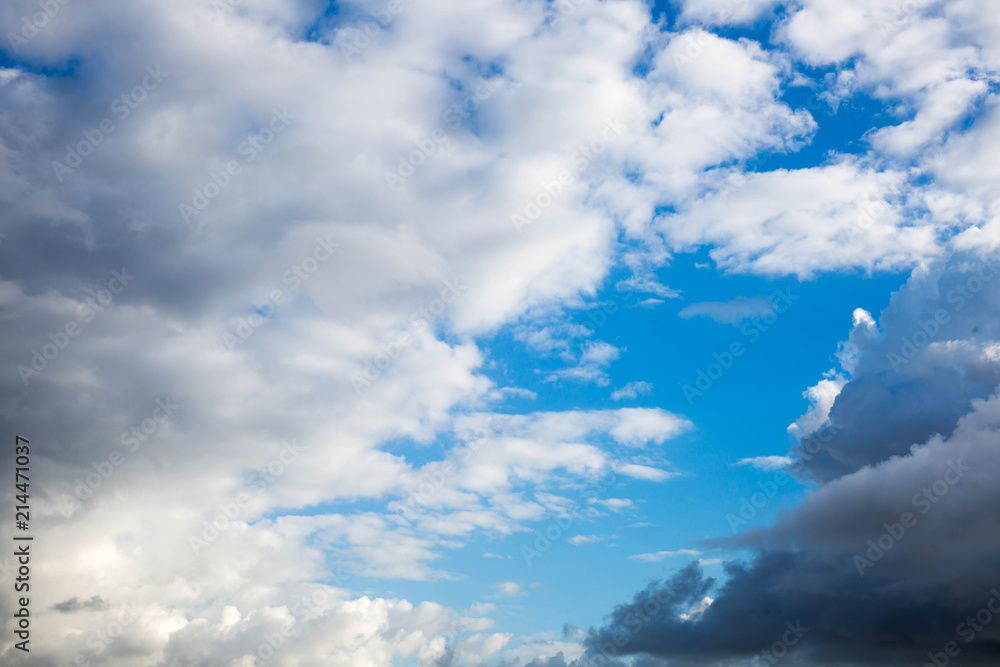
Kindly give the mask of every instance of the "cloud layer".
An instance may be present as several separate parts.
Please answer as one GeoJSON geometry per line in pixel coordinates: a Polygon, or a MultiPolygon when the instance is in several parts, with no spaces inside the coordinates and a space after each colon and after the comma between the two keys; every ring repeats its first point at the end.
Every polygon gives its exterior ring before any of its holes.
{"type": "MultiPolygon", "coordinates": [[[[752,657],[799,620],[811,628],[794,651],[819,663],[887,659],[895,651],[939,650],[963,616],[987,604],[997,551],[995,493],[1000,282],[985,275],[1000,241],[994,196],[999,28],[990,2],[928,0],[902,13],[889,2],[807,0],[785,11],[768,1],[683,3],[673,25],[658,24],[642,2],[348,2],[330,9],[316,0],[46,3],[18,1],[0,8],[6,58],[0,73],[0,310],[4,432],[30,435],[37,479],[32,498],[38,544],[59,544],[37,561],[47,583],[34,596],[38,665],[63,665],[79,656],[113,666],[291,665],[559,664],[596,651],[651,597],[668,612],[643,621],[615,651],[691,663],[752,657]],[[616,289],[649,306],[680,294],[655,279],[676,253],[703,249],[724,273],[808,278],[839,271],[914,271],[882,315],[858,315],[833,376],[811,394],[817,407],[794,433],[791,472],[821,485],[793,514],[724,544],[762,550],[749,565],[731,565],[719,590],[694,567],[647,589],[583,641],[513,642],[497,627],[492,602],[460,608],[364,592],[357,580],[428,582],[465,577],[440,562],[452,549],[521,532],[532,522],[571,514],[576,492],[608,476],[660,485],[679,474],[661,451],[696,425],[687,417],[656,407],[514,409],[532,393],[491,380],[486,340],[510,329],[527,349],[566,362],[546,375],[554,387],[610,384],[608,369],[625,349],[599,328],[566,328],[566,314],[592,306],[616,270],[616,289]],[[888,107],[886,123],[867,135],[865,151],[835,151],[810,167],[753,171],[752,160],[802,151],[819,135],[819,117],[858,94],[888,107]],[[907,507],[922,485],[934,486],[958,460],[970,467],[907,536],[861,576],[853,558],[907,507]],[[781,11],[769,44],[725,37],[718,26],[746,24],[781,11]],[[807,91],[816,103],[796,105],[789,90],[807,91]]],[[[684,312],[729,321],[743,316],[743,305],[693,304],[684,312]]],[[[961,650],[988,665],[997,633],[990,625],[961,650]]],[[[638,379],[612,396],[633,400],[653,387],[638,379]]],[[[595,512],[623,510],[634,500],[590,504],[595,512]]],[[[516,597],[525,584],[505,580],[496,593],[516,597]]]]}

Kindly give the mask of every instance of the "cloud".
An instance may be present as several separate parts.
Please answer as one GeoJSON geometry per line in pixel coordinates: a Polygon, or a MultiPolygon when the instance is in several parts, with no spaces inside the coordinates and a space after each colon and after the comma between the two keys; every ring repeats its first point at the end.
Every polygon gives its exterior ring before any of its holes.
{"type": "Polygon", "coordinates": [[[692,423],[686,419],[660,409],[634,408],[624,408],[618,411],[620,419],[610,432],[613,437],[620,443],[632,446],[637,446],[651,442],[659,444],[668,439],[674,438],[692,428],[692,423]]]}
{"type": "Polygon", "coordinates": [[[612,400],[632,399],[637,398],[639,394],[649,393],[653,387],[651,383],[640,381],[626,383],[625,386],[612,392],[611,396],[612,400]]]}
{"type": "MultiPolygon", "coordinates": [[[[782,639],[788,627],[806,628],[787,652],[804,664],[880,664],[903,658],[917,663],[955,641],[963,660],[975,665],[993,663],[998,629],[985,624],[977,631],[963,621],[986,607],[996,583],[990,580],[1000,549],[991,527],[999,498],[992,480],[1000,471],[993,437],[1000,424],[1000,398],[997,394],[1000,328],[996,305],[1000,283],[991,279],[995,257],[957,254],[949,260],[916,271],[877,319],[855,312],[853,329],[840,354],[851,371],[806,393],[814,403],[796,431],[791,468],[821,483],[799,506],[779,514],[773,526],[749,528],[733,536],[702,540],[703,548],[750,549],[755,555],[747,562],[727,561],[722,583],[705,577],[693,563],[667,581],[658,582],[615,610],[606,626],[595,630],[587,641],[591,655],[622,629],[627,637],[618,654],[648,654],[675,664],[713,664],[752,658],[782,639]],[[714,602],[696,619],[683,620],[676,611],[710,591],[714,602]],[[656,600],[663,609],[643,626],[626,631],[627,621],[656,600]]],[[[652,561],[661,554],[640,554],[652,561]]]]}
{"type": "Polygon", "coordinates": [[[736,272],[775,276],[793,274],[805,278],[830,269],[902,270],[943,254],[934,224],[911,225],[901,195],[908,192],[903,172],[873,170],[858,159],[844,158],[830,165],[797,170],[777,170],[761,173],[736,174],[724,179],[718,189],[679,212],[658,219],[663,234],[676,250],[711,244],[710,256],[721,268],[736,272]],[[872,210],[871,223],[861,215],[872,210]]]}
{"type": "MultiPolygon", "coordinates": [[[[817,431],[829,422],[829,413],[837,397],[847,381],[845,376],[834,371],[829,371],[826,378],[804,391],[802,396],[808,399],[811,405],[808,411],[787,428],[789,434],[796,438],[801,439],[817,431]]],[[[854,313],[854,326],[863,325],[867,327],[874,327],[875,323],[870,314],[861,309],[856,309],[854,313]]],[[[841,356],[841,362],[846,372],[852,372],[855,367],[856,360],[845,354],[841,356]]]]}
{"type": "Polygon", "coordinates": [[[659,562],[667,558],[679,556],[695,556],[700,555],[701,551],[687,549],[672,551],[662,551],[651,553],[640,554],[629,556],[630,559],[640,562],[659,562]]]}
{"type": "Polygon", "coordinates": [[[614,512],[621,512],[634,506],[634,502],[630,499],[626,498],[607,498],[603,499],[599,498],[592,498],[587,502],[602,506],[614,512]]]}
{"type": "Polygon", "coordinates": [[[646,465],[627,463],[618,463],[613,465],[613,470],[628,477],[654,482],[661,482],[679,475],[680,473],[668,471],[646,465]]]}
{"type": "MultiPolygon", "coordinates": [[[[204,2],[109,1],[101,12],[68,2],[34,34],[23,33],[40,5],[19,0],[0,11],[8,58],[0,77],[0,189],[4,212],[0,284],[3,431],[29,433],[46,470],[34,496],[39,541],[62,545],[36,560],[47,579],[33,601],[42,662],[65,665],[114,624],[129,624],[100,657],[109,664],[187,665],[259,661],[263,637],[286,636],[281,662],[325,665],[499,661],[511,636],[492,630],[491,612],[365,593],[355,577],[428,581],[459,576],[441,555],[478,537],[500,538],[546,516],[553,490],[581,485],[608,471],[659,483],[675,475],[656,447],[694,427],[686,418],[660,409],[501,413],[487,349],[490,338],[512,327],[530,352],[564,358],[569,367],[553,378],[609,386],[608,370],[625,348],[552,323],[612,282],[649,295],[647,306],[678,295],[659,274],[674,253],[704,249],[723,272],[810,277],[833,271],[918,270],[878,321],[859,319],[843,349],[842,377],[814,391],[814,411],[796,423],[795,470],[832,494],[886,468],[923,482],[914,446],[938,463],[941,447],[984,449],[996,374],[995,286],[966,299],[981,251],[998,246],[996,180],[998,35],[990,4],[968,0],[930,4],[900,18],[889,2],[807,0],[787,10],[768,45],[712,34],[699,24],[754,21],[773,5],[755,0],[722,17],[718,3],[686,3],[675,30],[661,30],[645,2],[580,0],[562,21],[551,2],[425,3],[397,14],[359,54],[347,48],[371,22],[367,5],[345,3],[327,17],[322,2],[245,2],[232,11],[204,2]],[[816,136],[819,114],[788,102],[802,82],[839,99],[861,91],[888,110],[866,144],[808,167],[746,171],[751,160],[795,152],[816,136]],[[913,340],[939,308],[951,318],[925,347],[913,340]],[[540,210],[520,234],[511,220],[530,201],[540,210]],[[578,149],[601,139],[604,149],[581,163],[578,149]],[[430,447],[415,458],[399,442],[430,447]],[[829,82],[806,78],[818,69],[832,72],[829,82]],[[822,435],[824,452],[804,458],[822,435]],[[467,631],[445,639],[458,621],[467,631]]],[[[800,558],[792,549],[772,547],[693,623],[663,628],[672,650],[694,656],[714,636],[719,654],[738,655],[781,627],[775,613],[737,624],[745,608],[779,610],[770,590],[803,590],[790,611],[829,601],[866,642],[909,608],[917,621],[968,608],[981,592],[970,574],[953,595],[920,570],[916,589],[837,584],[842,573],[818,546],[800,558]],[[840,596],[851,591],[874,599],[866,616],[840,596]]],[[[984,511],[979,544],[954,521],[978,562],[956,562],[932,548],[933,566],[960,573],[995,570],[984,511]]],[[[688,571],[667,592],[677,618],[705,599],[705,580],[688,571]]],[[[816,630],[817,656],[837,655],[837,638],[816,630]]],[[[792,518],[759,543],[803,530],[792,518]]],[[[927,523],[928,536],[950,535],[940,524],[927,523]]]]}
{"type": "Polygon", "coordinates": [[[790,457],[784,456],[759,456],[761,457],[745,458],[740,460],[735,464],[740,466],[747,465],[765,471],[772,471],[781,469],[790,465],[793,461],[790,457]]]}
{"type": "Polygon", "coordinates": [[[818,412],[810,410],[808,424],[790,431],[799,441],[794,468],[813,478],[825,481],[908,453],[912,446],[922,444],[935,434],[949,436],[962,416],[970,411],[974,400],[988,397],[1000,381],[1000,368],[990,352],[995,333],[990,311],[1000,296],[996,257],[957,253],[945,262],[935,263],[913,273],[906,286],[895,294],[877,324],[869,317],[858,317],[841,354],[851,373],[850,382],[832,381],[813,391],[818,412]],[[803,446],[818,450],[812,453],[804,452],[803,446]]]}
{"type": "Polygon", "coordinates": [[[649,293],[667,299],[680,298],[681,294],[678,291],[663,285],[656,280],[655,277],[647,275],[643,276],[638,275],[634,275],[627,280],[619,281],[616,285],[616,289],[623,291],[629,291],[649,293]]]}
{"type": "Polygon", "coordinates": [[[556,371],[549,376],[548,380],[567,379],[582,382],[592,382],[600,386],[605,386],[610,383],[605,369],[619,357],[620,350],[614,346],[602,341],[592,341],[584,345],[576,366],[556,371]]]}
{"type": "Polygon", "coordinates": [[[572,361],[576,359],[571,350],[574,339],[584,338],[591,335],[591,331],[582,325],[563,323],[548,324],[540,327],[523,327],[514,335],[531,350],[558,356],[568,361],[572,361]]]}
{"type": "Polygon", "coordinates": [[[772,302],[759,297],[753,298],[737,297],[729,301],[721,302],[703,302],[690,304],[679,311],[678,315],[683,319],[689,319],[695,317],[707,317],[719,323],[738,325],[745,320],[761,316],[772,311],[772,302]]]}
{"type": "Polygon", "coordinates": [[[597,535],[577,535],[569,538],[568,542],[573,545],[577,546],[596,543],[604,541],[605,537],[597,535]]]}

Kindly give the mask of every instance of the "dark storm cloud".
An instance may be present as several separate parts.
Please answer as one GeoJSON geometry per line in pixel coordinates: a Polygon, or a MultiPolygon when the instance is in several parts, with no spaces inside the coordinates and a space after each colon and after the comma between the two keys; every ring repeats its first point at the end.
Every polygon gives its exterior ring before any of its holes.
{"type": "Polygon", "coordinates": [[[799,458],[791,468],[822,483],[907,452],[915,444],[921,444],[934,434],[950,435],[960,417],[970,411],[973,400],[988,397],[1000,381],[1000,358],[983,354],[981,348],[1000,338],[1000,258],[994,255],[981,258],[960,252],[949,260],[915,272],[905,287],[895,294],[887,309],[878,317],[879,329],[861,324],[852,333],[850,342],[860,354],[851,381],[844,387],[830,411],[830,421],[838,427],[819,452],[799,458]]]}
{"type": "MultiPolygon", "coordinates": [[[[609,654],[616,640],[622,645],[616,651],[618,655],[643,652],[667,660],[671,667],[717,664],[759,657],[758,664],[869,665],[924,664],[928,652],[941,652],[949,642],[957,642],[964,665],[995,665],[1000,647],[1000,613],[966,642],[972,625],[962,623],[989,603],[995,585],[983,580],[981,589],[967,590],[962,598],[953,594],[947,586],[925,587],[904,585],[888,576],[860,577],[849,559],[822,557],[805,552],[764,552],[747,565],[732,563],[725,568],[729,579],[718,592],[718,598],[697,621],[682,621],[673,613],[658,614],[637,630],[630,629],[627,619],[642,613],[664,586],[682,597],[686,587],[689,599],[703,591],[707,581],[694,563],[667,581],[654,584],[632,602],[617,608],[603,627],[593,632],[588,640],[588,654],[579,665],[600,664],[596,656],[609,654]]],[[[975,564],[984,572],[995,571],[1000,559],[975,564]]]]}
{"type": "Polygon", "coordinates": [[[815,442],[804,434],[795,468],[801,475],[825,482],[793,511],[780,515],[774,525],[730,537],[705,540],[705,547],[748,548],[757,553],[748,563],[727,563],[725,583],[717,588],[692,564],[665,582],[657,582],[614,611],[604,626],[591,632],[581,666],[607,655],[640,654],[668,660],[670,665],[771,664],[780,651],[783,664],[867,666],[959,661],[966,665],[994,665],[1000,660],[1000,445],[1000,398],[992,395],[1000,379],[1000,262],[960,255],[943,264],[916,272],[878,319],[878,327],[860,316],[843,358],[851,378],[834,402],[823,438],[815,442]],[[705,593],[715,600],[702,614],[683,621],[681,617],[705,593]],[[659,600],[664,608],[641,624],[635,616],[659,600]],[[803,628],[789,645],[791,628],[803,628]]]}

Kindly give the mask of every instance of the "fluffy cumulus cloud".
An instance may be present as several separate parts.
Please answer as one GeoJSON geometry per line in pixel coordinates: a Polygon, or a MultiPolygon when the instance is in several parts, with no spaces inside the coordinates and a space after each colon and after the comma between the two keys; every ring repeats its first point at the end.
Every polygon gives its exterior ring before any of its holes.
{"type": "MultiPolygon", "coordinates": [[[[999,210],[995,199],[1000,25],[988,0],[889,2],[806,0],[788,8],[767,0],[675,3],[666,22],[640,0],[320,2],[316,0],[15,2],[0,9],[4,57],[0,77],[0,345],[3,431],[31,439],[35,572],[46,581],[32,596],[36,664],[158,665],[589,665],[595,656],[636,655],[635,666],[745,660],[779,645],[819,665],[944,651],[957,622],[988,604],[998,557],[995,434],[1000,423],[999,210]],[[525,351],[565,365],[544,371],[553,389],[611,385],[609,370],[628,348],[603,330],[566,324],[565,316],[590,306],[616,270],[615,288],[650,306],[679,295],[655,277],[677,254],[704,248],[722,273],[803,277],[847,271],[914,271],[882,314],[858,313],[835,369],[806,393],[814,407],[791,428],[793,450],[746,462],[764,470],[782,467],[819,489],[776,523],[712,545],[759,550],[717,582],[692,565],[638,593],[592,632],[511,640],[488,597],[520,599],[525,584],[502,580],[485,600],[463,607],[366,590],[371,581],[435,582],[466,577],[445,555],[470,544],[528,531],[530,523],[571,514],[572,492],[608,476],[649,485],[678,475],[662,452],[696,424],[662,408],[514,408],[535,393],[497,384],[486,342],[510,330],[525,351]],[[753,171],[755,158],[795,154],[818,136],[817,108],[833,109],[855,95],[870,95],[890,111],[859,152],[833,152],[810,166],[753,171]],[[769,43],[729,31],[773,20],[769,43]],[[793,89],[814,90],[812,106],[791,103],[793,89]]],[[[760,299],[690,304],[683,314],[733,322],[759,313],[760,299]]],[[[993,665],[999,623],[961,644],[962,659],[993,665]]],[[[629,512],[632,497],[586,503],[601,514],[629,512]]],[[[613,392],[613,401],[651,393],[652,383],[635,381],[613,392]]],[[[698,553],[667,548],[631,557],[646,563],[698,553]]],[[[19,658],[8,619],[2,661],[19,658]]],[[[597,544],[604,535],[579,534],[573,545],[597,544]]],[[[0,611],[11,620],[15,602],[5,595],[0,611]]]]}

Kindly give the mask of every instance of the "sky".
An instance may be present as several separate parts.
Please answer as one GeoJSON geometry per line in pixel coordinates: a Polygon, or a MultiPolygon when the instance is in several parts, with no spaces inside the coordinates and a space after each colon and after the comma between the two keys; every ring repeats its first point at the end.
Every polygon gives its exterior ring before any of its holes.
{"type": "Polygon", "coordinates": [[[990,0],[468,0],[175,0],[9,0],[0,7],[0,421],[9,448],[1,461],[4,538],[32,535],[29,588],[20,589],[13,540],[0,555],[0,664],[46,667],[586,667],[996,665],[1000,654],[1000,294],[1000,16],[990,0]],[[30,441],[29,527],[15,524],[17,435],[30,441]],[[30,609],[30,643],[17,634],[19,609],[30,609]]]}

